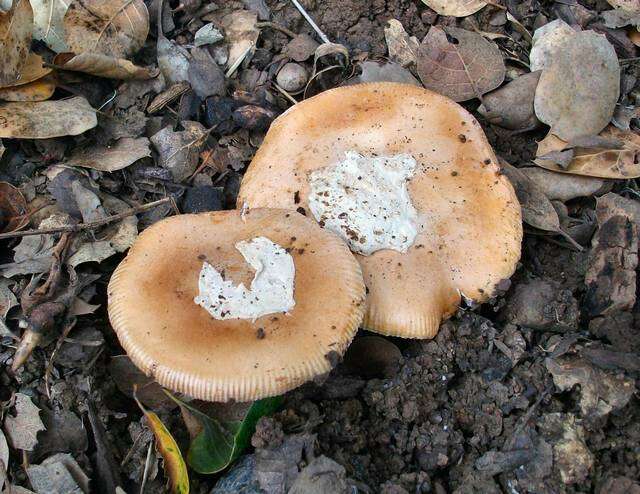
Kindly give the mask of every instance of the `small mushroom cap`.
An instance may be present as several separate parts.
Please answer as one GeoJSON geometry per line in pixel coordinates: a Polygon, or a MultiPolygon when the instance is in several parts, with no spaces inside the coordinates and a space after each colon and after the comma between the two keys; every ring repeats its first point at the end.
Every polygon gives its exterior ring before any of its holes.
{"type": "Polygon", "coordinates": [[[363,317],[365,290],[359,265],[341,239],[296,212],[276,209],[252,209],[242,216],[238,210],[171,217],[153,225],[141,234],[122,263],[117,268],[109,283],[109,319],[122,345],[136,366],[167,388],[207,401],[248,401],[281,394],[329,370],[351,341],[363,317]],[[204,259],[219,270],[224,269],[226,278],[249,287],[255,273],[235,247],[237,242],[257,237],[263,236],[289,250],[295,265],[294,294],[295,306],[288,314],[276,313],[263,316],[254,321],[242,319],[217,320],[194,302],[204,259]]]}
{"type": "Polygon", "coordinates": [[[410,85],[391,83],[372,83],[337,88],[327,91],[294,106],[274,121],[241,183],[238,203],[256,207],[303,208],[310,216],[308,175],[313,170],[334,165],[344,158],[346,151],[354,150],[365,156],[392,156],[407,152],[418,162],[415,173],[408,183],[408,191],[419,216],[418,236],[405,254],[392,250],[380,250],[369,256],[357,256],[362,266],[365,283],[369,291],[364,326],[372,331],[401,337],[430,338],[436,334],[442,319],[453,314],[461,302],[462,295],[476,302],[486,301],[494,292],[497,284],[512,274],[520,257],[522,230],[520,207],[510,183],[501,173],[496,158],[478,122],[458,104],[436,93],[410,85]]]}

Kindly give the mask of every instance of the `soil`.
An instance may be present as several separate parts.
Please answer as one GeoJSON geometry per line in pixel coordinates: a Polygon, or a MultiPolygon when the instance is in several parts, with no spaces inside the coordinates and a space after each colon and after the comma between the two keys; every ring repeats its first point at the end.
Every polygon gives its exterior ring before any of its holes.
{"type": "MultiPolygon", "coordinates": [[[[445,493],[636,493],[640,491],[640,399],[634,385],[640,374],[640,307],[635,302],[635,285],[631,285],[632,300],[615,300],[594,312],[585,277],[596,253],[589,237],[580,253],[558,237],[530,230],[524,240],[520,267],[498,298],[477,309],[463,308],[441,327],[436,339],[424,341],[381,338],[362,331],[345,357],[327,377],[288,393],[280,412],[260,420],[250,448],[229,473],[213,476],[192,474],[192,493],[260,492],[255,485],[270,486],[275,494],[298,484],[292,492],[445,493]],[[296,481],[299,471],[314,463],[314,476],[296,481]]],[[[92,265],[91,274],[97,275],[85,299],[102,306],[91,314],[79,316],[71,338],[60,346],[46,386],[43,379],[55,344],[37,349],[19,372],[0,371],[0,400],[8,403],[14,392],[26,393],[42,410],[48,430],[39,434],[39,444],[28,458],[33,465],[56,452],[71,453],[99,492],[112,492],[115,484],[137,493],[146,469],[146,492],[163,492],[165,483],[149,431],[142,426],[140,411],[130,395],[134,369],[115,368],[112,357],[123,354],[106,316],[106,284],[123,253],[92,265]]],[[[271,119],[289,104],[276,93],[266,95],[256,81],[290,39],[280,30],[265,29],[252,63],[243,67],[224,97],[216,95],[204,102],[189,94],[167,111],[146,121],[142,110],[152,98],[143,88],[120,92],[111,111],[126,120],[126,129],[160,128],[163,119],[179,117],[217,125],[212,164],[185,194],[184,186],[172,184],[158,167],[142,166],[122,174],[91,174],[102,190],[117,195],[154,199],[171,193],[185,212],[234,207],[239,181],[271,119]],[[251,115],[229,118],[238,101],[266,109],[267,122],[254,123],[251,115]]],[[[499,10],[487,8],[467,19],[441,18],[417,0],[303,0],[304,6],[331,40],[346,45],[352,60],[381,59],[387,55],[384,28],[389,19],[399,19],[409,33],[421,40],[434,22],[505,33],[508,25],[493,22],[499,10]]],[[[36,169],[58,161],[78,143],[71,139],[12,146],[19,158],[3,161],[2,178],[17,185],[35,179],[36,169]]],[[[515,133],[490,124],[476,112],[478,101],[463,103],[481,123],[496,153],[517,167],[529,164],[546,129],[515,133]]],[[[597,12],[608,7],[604,1],[548,2],[501,2],[530,30],[544,21],[571,14],[582,20],[587,9],[597,12]]],[[[269,21],[295,33],[315,34],[288,0],[224,1],[224,11],[265,7],[270,11],[269,21]]],[[[148,381],[142,391],[185,451],[189,436],[177,407],[148,381]]],[[[14,485],[29,485],[20,456],[12,455],[8,470],[14,485]]],[[[575,199],[567,205],[571,214],[596,211],[594,197],[575,199]]],[[[169,205],[139,215],[139,230],[170,213],[169,205]]],[[[103,87],[85,85],[87,98],[97,107],[112,94],[103,87]]],[[[618,181],[612,191],[636,203],[635,181],[618,181]]],[[[3,367],[11,364],[16,344],[6,341],[0,352],[3,367]]],[[[333,77],[320,78],[312,93],[342,82],[333,77]]],[[[170,35],[183,44],[190,40],[190,29],[180,28],[170,35]]],[[[2,263],[11,262],[15,241],[2,250],[2,263]]],[[[502,44],[516,55],[523,49],[510,39],[502,44]]],[[[120,135],[107,122],[100,131],[111,137],[120,135]]],[[[154,60],[153,42],[139,57],[154,60]]],[[[630,77],[638,77],[631,65],[625,69],[630,77]]]]}

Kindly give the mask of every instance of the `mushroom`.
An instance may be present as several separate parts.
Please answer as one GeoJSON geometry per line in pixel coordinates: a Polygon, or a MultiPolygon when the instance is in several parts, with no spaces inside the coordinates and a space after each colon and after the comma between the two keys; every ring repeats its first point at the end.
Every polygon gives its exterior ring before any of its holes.
{"type": "Polygon", "coordinates": [[[323,92],[294,106],[274,121],[242,181],[237,203],[255,207],[275,207],[295,209],[315,218],[321,225],[334,231],[346,241],[361,263],[368,294],[364,328],[383,334],[415,338],[435,337],[442,319],[452,315],[463,300],[480,303],[490,299],[500,281],[511,276],[519,259],[522,230],[520,207],[510,183],[501,173],[495,155],[477,121],[459,105],[443,96],[415,86],[393,83],[373,83],[341,87],[323,92]]]}
{"type": "Polygon", "coordinates": [[[108,289],[110,321],[122,345],[135,365],[162,385],[195,398],[211,401],[248,401],[281,394],[331,369],[350,343],[363,317],[365,292],[360,266],[341,239],[296,212],[276,209],[251,209],[175,216],[157,223],[143,232],[112,276],[108,289]]]}

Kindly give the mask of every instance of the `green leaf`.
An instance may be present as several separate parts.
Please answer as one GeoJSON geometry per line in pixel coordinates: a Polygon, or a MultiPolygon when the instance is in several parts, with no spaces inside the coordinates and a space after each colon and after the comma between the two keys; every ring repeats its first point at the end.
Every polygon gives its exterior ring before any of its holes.
{"type": "Polygon", "coordinates": [[[168,393],[181,407],[186,408],[201,424],[202,430],[192,441],[187,456],[187,462],[192,469],[201,474],[211,474],[219,472],[228,467],[243,451],[249,444],[257,422],[261,417],[275,412],[282,403],[282,396],[267,398],[254,402],[247,411],[242,421],[228,422],[222,422],[199,411],[168,393]]]}

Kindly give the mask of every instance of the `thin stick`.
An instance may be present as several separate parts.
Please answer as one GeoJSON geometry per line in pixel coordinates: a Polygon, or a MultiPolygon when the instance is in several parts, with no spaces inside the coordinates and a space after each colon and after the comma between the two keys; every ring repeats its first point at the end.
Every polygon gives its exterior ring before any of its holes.
{"type": "Polygon", "coordinates": [[[0,240],[6,239],[45,234],[50,234],[66,232],[76,232],[84,230],[97,228],[123,219],[154,208],[160,205],[173,202],[170,196],[156,201],[132,208],[126,211],[101,219],[89,222],[44,229],[35,229],[4,233],[0,234],[0,240]]]}
{"type": "Polygon", "coordinates": [[[290,0],[294,5],[300,12],[315,31],[324,43],[330,43],[330,40],[318,26],[300,3],[296,0],[290,0]]]}

